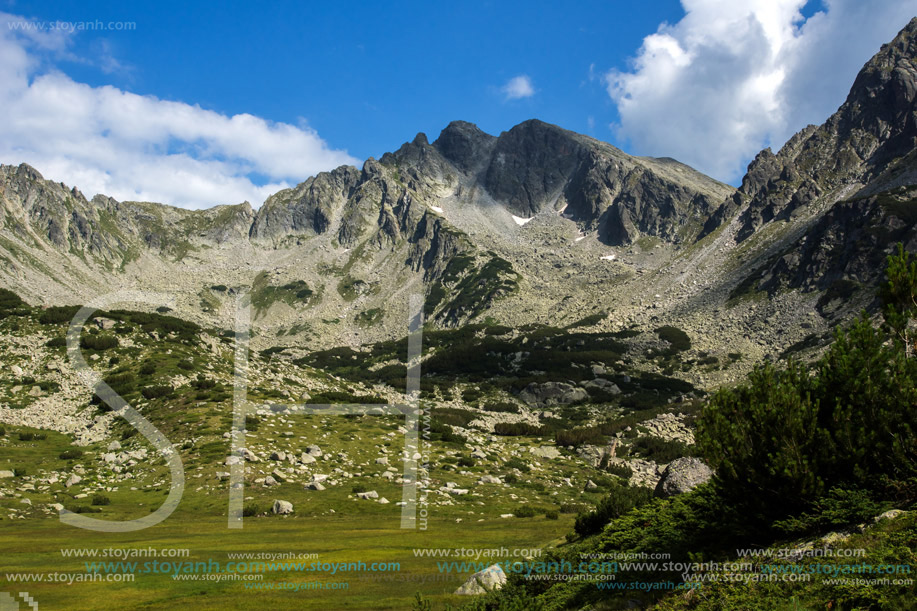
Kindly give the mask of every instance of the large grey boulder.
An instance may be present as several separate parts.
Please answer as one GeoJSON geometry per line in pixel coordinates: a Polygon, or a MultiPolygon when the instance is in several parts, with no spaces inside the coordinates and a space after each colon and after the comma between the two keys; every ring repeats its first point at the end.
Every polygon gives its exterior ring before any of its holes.
{"type": "Polygon", "coordinates": [[[683,494],[710,480],[713,475],[713,470],[700,459],[693,457],[682,457],[671,462],[665,469],[655,489],[655,496],[663,498],[683,494]]]}
{"type": "Polygon", "coordinates": [[[557,458],[562,455],[557,448],[552,446],[541,446],[539,447],[530,447],[529,452],[538,458],[549,459],[557,458]]]}
{"type": "Polygon", "coordinates": [[[518,396],[529,405],[541,407],[555,405],[564,405],[587,399],[589,394],[583,389],[564,382],[546,382],[541,384],[533,382],[526,387],[518,396]]]}
{"type": "Polygon", "coordinates": [[[273,513],[280,515],[285,515],[293,513],[293,506],[291,502],[280,500],[275,500],[272,509],[273,513]]]}
{"type": "Polygon", "coordinates": [[[475,595],[484,594],[491,591],[501,589],[506,582],[507,578],[505,573],[500,565],[495,564],[483,570],[470,576],[466,582],[454,592],[458,595],[475,595]]]}

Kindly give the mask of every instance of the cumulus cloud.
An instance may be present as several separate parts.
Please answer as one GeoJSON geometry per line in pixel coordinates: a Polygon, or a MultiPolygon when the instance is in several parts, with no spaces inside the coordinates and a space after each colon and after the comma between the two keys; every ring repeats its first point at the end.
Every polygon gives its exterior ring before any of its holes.
{"type": "Polygon", "coordinates": [[[536,93],[531,78],[526,75],[519,75],[509,80],[501,89],[506,101],[531,97],[536,93]]]}
{"type": "Polygon", "coordinates": [[[605,76],[608,92],[618,109],[620,120],[614,127],[619,138],[630,143],[635,153],[674,157],[720,179],[732,181],[741,176],[749,159],[765,146],[778,147],[806,124],[823,122],[842,103],[860,67],[917,14],[917,0],[823,0],[821,9],[806,20],[801,12],[807,0],[681,0],[686,14],[676,25],[662,24],[655,33],[645,38],[628,71],[610,70],[605,76]]]}
{"type": "Polygon", "coordinates": [[[318,172],[358,161],[344,151],[333,150],[312,128],[272,122],[249,114],[229,116],[193,105],[133,94],[110,86],[94,87],[74,81],[54,68],[55,61],[69,58],[70,35],[61,31],[48,32],[10,27],[8,23],[24,19],[0,12],[0,114],[0,162],[9,163],[29,162],[48,178],[79,187],[85,194],[103,193],[121,200],[153,201],[193,208],[247,201],[258,207],[270,194],[318,172]]]}

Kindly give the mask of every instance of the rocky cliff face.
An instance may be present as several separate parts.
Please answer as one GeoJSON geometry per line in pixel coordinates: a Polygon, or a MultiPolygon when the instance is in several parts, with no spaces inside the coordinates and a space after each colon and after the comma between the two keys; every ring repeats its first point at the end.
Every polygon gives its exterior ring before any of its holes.
{"type": "Polygon", "coordinates": [[[578,223],[587,231],[598,230],[599,239],[610,245],[627,245],[646,235],[674,242],[696,237],[709,212],[734,190],[670,159],[634,158],[609,145],[537,120],[529,120],[494,139],[464,121],[450,124],[434,144],[458,169],[471,176],[497,201],[520,218],[530,218],[544,211],[561,211],[578,223]]]}
{"type": "Polygon", "coordinates": [[[751,240],[767,225],[782,221],[800,227],[798,242],[787,244],[775,259],[754,272],[752,277],[761,277],[754,287],[773,294],[781,290],[826,291],[819,303],[819,308],[832,300],[848,299],[864,287],[869,295],[881,277],[886,257],[900,240],[913,252],[917,250],[914,235],[917,218],[917,193],[910,185],[917,183],[917,19],[913,20],[866,64],[857,77],[844,104],[821,127],[810,126],[793,137],[776,156],[766,149],[753,161],[740,189],[720,207],[704,229],[708,233],[737,213],[737,241],[751,240]]]}
{"type": "Polygon", "coordinates": [[[844,104],[821,127],[810,126],[797,134],[775,155],[768,149],[761,152],[750,165],[741,187],[717,212],[706,225],[703,235],[709,234],[739,211],[740,226],[737,238],[740,242],[750,237],[765,224],[775,220],[787,220],[798,210],[826,198],[828,204],[847,198],[866,187],[873,191],[898,184],[904,175],[912,176],[914,165],[910,156],[917,144],[917,64],[917,17],[867,63],[858,75],[844,104]]]}

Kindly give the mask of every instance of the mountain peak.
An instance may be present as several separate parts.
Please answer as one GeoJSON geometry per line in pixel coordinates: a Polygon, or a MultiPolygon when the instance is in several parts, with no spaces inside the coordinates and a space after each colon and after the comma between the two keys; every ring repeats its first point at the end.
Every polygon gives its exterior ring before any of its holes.
{"type": "Polygon", "coordinates": [[[453,121],[443,130],[433,145],[443,156],[461,170],[468,173],[486,153],[497,139],[482,131],[473,123],[462,121],[453,121]]]}

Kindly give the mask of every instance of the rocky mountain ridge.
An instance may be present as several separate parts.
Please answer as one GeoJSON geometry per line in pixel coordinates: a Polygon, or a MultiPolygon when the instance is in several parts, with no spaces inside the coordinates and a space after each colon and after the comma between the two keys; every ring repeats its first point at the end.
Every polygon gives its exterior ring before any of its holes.
{"type": "MultiPolygon", "coordinates": [[[[37,304],[77,303],[118,286],[174,291],[180,314],[207,324],[229,326],[236,292],[251,291],[261,344],[354,345],[404,334],[408,293],[424,294],[428,321],[443,327],[484,319],[518,328],[529,323],[568,324],[588,318],[596,329],[651,329],[667,323],[685,329],[703,354],[742,353],[737,370],[766,356],[777,358],[800,346],[814,346],[857,308],[870,304],[884,257],[899,239],[916,251],[914,199],[917,176],[917,18],[863,67],[842,107],[821,126],[810,126],[795,135],[776,155],[767,149],[756,156],[738,190],[717,182],[674,160],[630,156],[608,144],[532,119],[494,137],[467,122],[452,122],[432,144],[424,134],[358,169],[346,165],[274,194],[256,211],[247,203],[196,211],[96,196],[90,202],[77,189],[47,180],[29,166],[0,166],[0,282],[37,304]]],[[[710,386],[732,377],[731,368],[694,381],[710,386]]]]}

